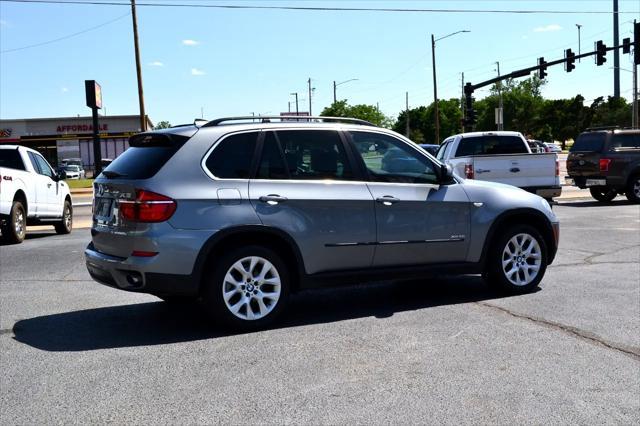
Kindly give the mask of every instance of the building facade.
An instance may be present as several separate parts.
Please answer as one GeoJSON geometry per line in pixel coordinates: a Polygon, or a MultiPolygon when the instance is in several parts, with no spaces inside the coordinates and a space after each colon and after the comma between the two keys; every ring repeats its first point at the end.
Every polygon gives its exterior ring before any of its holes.
{"type": "MultiPolygon", "coordinates": [[[[15,119],[0,120],[0,144],[16,144],[25,146],[38,150],[55,168],[68,159],[81,159],[86,170],[90,171],[94,169],[92,116],[86,117],[74,117],[15,119]]],[[[99,116],[98,120],[102,159],[114,159],[128,148],[128,138],[132,135],[140,132],[140,115],[119,115],[117,116],[99,116]]],[[[147,130],[154,126],[147,116],[147,130]]]]}

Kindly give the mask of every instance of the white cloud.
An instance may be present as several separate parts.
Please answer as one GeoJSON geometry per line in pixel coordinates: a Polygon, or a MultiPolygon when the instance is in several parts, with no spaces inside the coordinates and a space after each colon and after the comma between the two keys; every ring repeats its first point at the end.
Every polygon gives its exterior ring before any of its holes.
{"type": "Polygon", "coordinates": [[[61,92],[65,93],[69,91],[70,90],[66,87],[62,87],[61,90],[61,92]]]}
{"type": "Polygon", "coordinates": [[[533,32],[549,32],[558,31],[562,29],[561,25],[555,24],[550,24],[545,26],[534,28],[533,32]]]}
{"type": "Polygon", "coordinates": [[[200,70],[196,68],[192,68],[191,71],[191,75],[196,76],[201,76],[206,74],[206,72],[202,70],[200,70]]]}
{"type": "Polygon", "coordinates": [[[193,40],[189,39],[184,39],[186,40],[182,40],[182,44],[188,46],[194,46],[200,44],[198,41],[193,40]]]}
{"type": "Polygon", "coordinates": [[[159,67],[163,67],[164,65],[165,64],[159,61],[154,61],[148,64],[151,66],[159,67]]]}

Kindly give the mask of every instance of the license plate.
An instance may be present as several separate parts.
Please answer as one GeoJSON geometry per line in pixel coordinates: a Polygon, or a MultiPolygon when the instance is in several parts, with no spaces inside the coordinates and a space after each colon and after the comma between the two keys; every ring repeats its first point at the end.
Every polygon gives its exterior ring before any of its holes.
{"type": "Polygon", "coordinates": [[[586,186],[606,186],[606,180],[604,179],[587,179],[586,182],[586,186]]]}

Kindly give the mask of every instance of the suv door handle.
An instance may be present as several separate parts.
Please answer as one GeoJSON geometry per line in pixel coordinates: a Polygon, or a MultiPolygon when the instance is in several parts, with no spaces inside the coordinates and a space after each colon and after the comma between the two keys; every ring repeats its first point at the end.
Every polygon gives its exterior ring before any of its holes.
{"type": "Polygon", "coordinates": [[[385,196],[376,198],[376,201],[386,206],[390,206],[400,201],[401,200],[397,198],[392,196],[386,195],[385,196]]]}
{"type": "Polygon", "coordinates": [[[490,169],[476,169],[476,171],[475,172],[479,174],[488,172],[492,172],[491,171],[490,169]]]}
{"type": "Polygon", "coordinates": [[[276,205],[281,202],[284,202],[288,200],[288,198],[275,194],[270,194],[266,196],[261,196],[259,197],[259,201],[267,203],[270,205],[276,205]]]}
{"type": "Polygon", "coordinates": [[[520,172],[520,169],[516,167],[513,168],[512,169],[511,167],[510,172],[515,173],[520,172]]]}
{"type": "Polygon", "coordinates": [[[50,188],[52,184],[51,183],[47,183],[47,187],[49,187],[50,188]]]}

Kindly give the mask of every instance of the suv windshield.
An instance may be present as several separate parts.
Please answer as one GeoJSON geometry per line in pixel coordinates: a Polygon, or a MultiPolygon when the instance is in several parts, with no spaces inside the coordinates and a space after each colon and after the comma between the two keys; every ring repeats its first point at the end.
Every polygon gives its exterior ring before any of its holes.
{"type": "Polygon", "coordinates": [[[606,133],[582,133],[578,138],[572,147],[571,146],[570,152],[575,152],[579,151],[584,152],[598,152],[602,151],[606,137],[606,133]]]}

